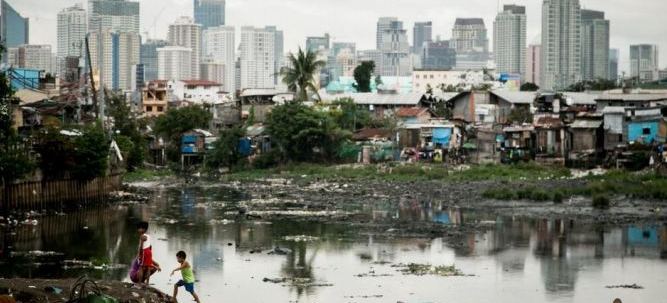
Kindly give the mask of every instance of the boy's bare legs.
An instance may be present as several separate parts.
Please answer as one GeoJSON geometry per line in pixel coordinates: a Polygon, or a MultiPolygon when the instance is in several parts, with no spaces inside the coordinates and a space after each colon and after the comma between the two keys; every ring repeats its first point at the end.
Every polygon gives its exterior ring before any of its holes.
{"type": "Polygon", "coordinates": [[[200,302],[198,295],[194,292],[191,293],[191,294],[197,303],[201,303],[200,302]]]}
{"type": "Polygon", "coordinates": [[[178,303],[176,302],[178,302],[177,299],[178,289],[178,285],[174,285],[173,298],[174,302],[178,303]]]}

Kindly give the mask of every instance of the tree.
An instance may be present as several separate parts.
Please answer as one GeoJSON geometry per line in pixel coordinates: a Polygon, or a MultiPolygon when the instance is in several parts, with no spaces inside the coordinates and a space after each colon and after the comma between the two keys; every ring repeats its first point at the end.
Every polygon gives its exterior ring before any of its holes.
{"type": "Polygon", "coordinates": [[[341,129],[329,115],[296,102],[290,102],[283,105],[274,107],[267,120],[267,130],[278,150],[281,159],[295,161],[333,160],[339,147],[350,137],[350,133],[341,129]]]}
{"type": "MultiPolygon", "coordinates": [[[[33,170],[34,164],[24,143],[16,133],[12,127],[13,121],[13,108],[18,100],[12,97],[14,93],[5,72],[0,72],[0,176],[5,189],[4,194],[4,201],[8,200],[8,185],[21,178],[33,170]]],[[[0,60],[5,48],[3,44],[0,44],[0,60]]]]}
{"type": "Polygon", "coordinates": [[[131,172],[142,165],[147,151],[147,143],[140,130],[141,126],[137,118],[124,98],[117,95],[112,95],[108,100],[110,107],[110,114],[114,121],[114,138],[118,144],[126,159],[127,169],[131,172]]]}
{"type": "Polygon", "coordinates": [[[582,92],[590,90],[595,91],[602,91],[614,89],[619,88],[618,84],[616,80],[610,80],[599,78],[595,80],[587,80],[581,81],[571,85],[565,89],[565,91],[572,92],[582,92]]]}
{"type": "Polygon", "coordinates": [[[316,53],[308,49],[305,53],[300,47],[297,54],[290,53],[288,59],[291,63],[291,67],[285,67],[281,70],[281,74],[283,77],[283,82],[287,85],[289,90],[295,94],[295,99],[301,101],[307,101],[310,99],[308,93],[310,91],[315,93],[320,100],[317,90],[315,77],[326,64],[324,61],[317,59],[316,53]]]}
{"type": "Polygon", "coordinates": [[[338,108],[329,112],[331,116],[339,127],[346,130],[355,131],[361,128],[366,127],[371,119],[368,111],[364,109],[360,109],[353,99],[349,98],[342,98],[334,101],[332,105],[338,108]]]}
{"type": "Polygon", "coordinates": [[[429,94],[433,94],[433,89],[430,84],[427,84],[426,89],[426,93],[429,94]]]}
{"type": "Polygon", "coordinates": [[[451,84],[447,85],[446,85],[443,83],[438,86],[441,90],[441,91],[445,93],[448,92],[459,92],[459,89],[455,86],[451,84]]]}
{"type": "Polygon", "coordinates": [[[231,170],[234,166],[238,164],[243,157],[239,150],[239,141],[244,137],[245,133],[244,129],[240,127],[235,127],[227,129],[221,130],[219,136],[218,140],[214,143],[213,150],[209,151],[206,160],[206,166],[210,168],[215,168],[226,167],[231,170]]]}
{"type": "Polygon", "coordinates": [[[176,162],[179,157],[179,153],[178,150],[181,136],[184,132],[199,128],[207,128],[212,118],[212,114],[203,107],[196,105],[175,109],[169,109],[166,113],[155,120],[155,125],[154,130],[158,135],[162,136],[168,141],[169,145],[167,152],[170,159],[176,162]]]}
{"type": "Polygon", "coordinates": [[[372,61],[363,61],[360,65],[355,68],[354,73],[354,78],[356,82],[354,85],[354,87],[357,91],[362,93],[371,92],[371,78],[374,72],[375,68],[375,63],[372,61]]]}
{"type": "Polygon", "coordinates": [[[520,91],[537,91],[539,90],[539,86],[536,85],[536,84],[529,82],[522,84],[520,88],[520,91]]]}
{"type": "Polygon", "coordinates": [[[434,112],[435,116],[447,119],[452,119],[453,115],[453,104],[449,102],[443,100],[436,103],[434,107],[434,112]]]}
{"type": "Polygon", "coordinates": [[[76,137],[74,141],[75,149],[74,157],[75,163],[71,170],[72,177],[79,180],[91,180],[105,174],[108,167],[108,159],[110,143],[100,123],[95,123],[84,128],[81,136],[76,137]]]}
{"type": "Polygon", "coordinates": [[[508,123],[513,124],[515,124],[532,123],[533,119],[533,116],[529,108],[525,107],[514,107],[516,108],[512,109],[508,117],[508,123]]]}

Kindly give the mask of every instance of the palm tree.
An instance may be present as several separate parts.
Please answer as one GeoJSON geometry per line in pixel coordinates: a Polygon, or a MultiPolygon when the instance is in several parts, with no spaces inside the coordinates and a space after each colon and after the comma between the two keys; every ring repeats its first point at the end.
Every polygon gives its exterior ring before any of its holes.
{"type": "Polygon", "coordinates": [[[283,82],[287,85],[289,90],[295,94],[295,99],[301,101],[308,101],[309,99],[308,91],[312,91],[316,94],[318,99],[320,99],[315,82],[315,77],[319,72],[320,69],[324,67],[326,63],[322,60],[318,60],[316,53],[309,50],[305,52],[300,47],[296,55],[290,52],[289,59],[292,67],[284,67],[280,73],[283,77],[283,82]]]}

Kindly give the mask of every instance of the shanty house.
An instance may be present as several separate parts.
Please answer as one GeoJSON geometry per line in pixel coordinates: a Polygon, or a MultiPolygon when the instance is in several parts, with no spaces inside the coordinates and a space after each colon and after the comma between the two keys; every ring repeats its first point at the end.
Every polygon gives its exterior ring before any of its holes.
{"type": "Polygon", "coordinates": [[[578,118],[571,124],[569,125],[570,141],[569,160],[574,162],[581,161],[587,161],[590,165],[591,161],[596,161],[604,150],[604,135],[603,122],[601,115],[600,117],[578,118]]]}
{"type": "Polygon", "coordinates": [[[275,89],[245,89],[240,93],[241,113],[242,117],[246,118],[250,116],[254,116],[254,122],[258,122],[262,123],[265,122],[268,115],[274,106],[282,104],[288,101],[292,101],[295,96],[291,93],[282,91],[275,89]]]}
{"type": "Polygon", "coordinates": [[[421,93],[394,93],[386,92],[384,93],[351,93],[333,94],[321,93],[321,98],[323,102],[327,102],[329,103],[344,98],[349,98],[353,100],[355,104],[362,106],[370,111],[372,115],[378,118],[382,118],[394,116],[399,109],[404,108],[425,107],[422,101],[425,95],[421,93]]]}
{"type": "Polygon", "coordinates": [[[406,107],[397,109],[395,114],[398,119],[400,119],[403,124],[421,124],[428,123],[432,117],[432,113],[431,113],[430,109],[421,107],[406,107]]]}
{"type": "Polygon", "coordinates": [[[500,124],[508,124],[510,116],[513,110],[521,108],[526,110],[529,112],[532,105],[537,95],[535,92],[522,92],[499,90],[490,91],[490,103],[497,106],[497,112],[496,122],[500,124]]]}
{"type": "Polygon", "coordinates": [[[539,162],[548,163],[565,164],[565,159],[567,152],[567,144],[568,140],[567,136],[566,127],[558,115],[542,115],[535,118],[534,124],[536,136],[536,160],[539,162]]]}

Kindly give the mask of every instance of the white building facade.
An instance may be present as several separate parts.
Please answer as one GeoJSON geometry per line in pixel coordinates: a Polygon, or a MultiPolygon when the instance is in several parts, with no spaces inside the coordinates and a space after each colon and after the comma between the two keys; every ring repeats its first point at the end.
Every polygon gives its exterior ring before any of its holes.
{"type": "MultiPolygon", "coordinates": [[[[203,33],[203,55],[208,61],[202,64],[214,63],[223,65],[225,72],[221,83],[223,84],[223,89],[229,92],[235,91],[235,86],[236,88],[234,68],[236,57],[235,28],[231,26],[220,26],[206,29],[203,33]]],[[[204,73],[202,70],[202,79],[207,80],[216,81],[204,77],[204,73]]]]}
{"type": "Polygon", "coordinates": [[[240,61],[240,89],[253,88],[275,88],[275,54],[275,33],[269,30],[247,26],[241,28],[240,61]]]}
{"type": "Polygon", "coordinates": [[[76,56],[81,57],[84,53],[84,41],[87,30],[87,16],[86,12],[80,4],[66,8],[59,12],[57,16],[57,56],[63,59],[68,56],[76,56]]]}
{"type": "Polygon", "coordinates": [[[112,32],[107,30],[102,32],[92,32],[88,34],[90,51],[91,62],[94,73],[99,75],[99,80],[101,84],[112,90],[131,90],[132,84],[132,66],[140,63],[140,37],[137,33],[123,32],[112,32]]]}
{"type": "Polygon", "coordinates": [[[541,78],[542,88],[547,89],[563,89],[582,80],[581,65],[581,9],[579,0],[544,0],[542,12],[542,39],[541,78]]]}
{"type": "Polygon", "coordinates": [[[191,70],[190,74],[192,79],[198,79],[200,75],[200,62],[202,39],[202,32],[201,25],[194,23],[194,19],[190,17],[181,17],[174,23],[169,25],[168,39],[168,43],[173,46],[179,46],[189,48],[192,50],[192,56],[190,66],[191,70]]]}
{"type": "Polygon", "coordinates": [[[191,48],[176,46],[169,46],[157,49],[158,57],[158,79],[163,80],[188,80],[192,79],[192,70],[191,65],[193,53],[191,48]]]}
{"type": "Polygon", "coordinates": [[[139,33],[140,25],[140,3],[135,1],[121,0],[88,0],[88,32],[102,32],[106,31],[139,33]]]}
{"type": "Polygon", "coordinates": [[[524,74],[526,67],[526,32],[527,20],[525,12],[525,7],[513,5],[504,5],[504,11],[498,14],[494,23],[494,56],[496,64],[496,68],[499,73],[520,74],[524,74]]]}

